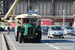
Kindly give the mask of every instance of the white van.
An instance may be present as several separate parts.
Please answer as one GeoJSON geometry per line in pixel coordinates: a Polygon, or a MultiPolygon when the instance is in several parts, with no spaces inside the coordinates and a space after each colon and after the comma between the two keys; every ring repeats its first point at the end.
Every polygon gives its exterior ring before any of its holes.
{"type": "Polygon", "coordinates": [[[55,25],[53,25],[49,27],[48,32],[48,38],[56,37],[63,38],[64,38],[64,34],[62,28],[61,30],[61,26],[55,25]]]}

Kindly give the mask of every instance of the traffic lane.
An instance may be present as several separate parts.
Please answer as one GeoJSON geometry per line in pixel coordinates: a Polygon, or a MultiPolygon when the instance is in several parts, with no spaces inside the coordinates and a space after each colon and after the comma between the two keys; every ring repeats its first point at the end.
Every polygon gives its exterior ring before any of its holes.
{"type": "MultiPolygon", "coordinates": [[[[63,39],[48,39],[47,36],[43,36],[41,41],[42,43],[22,43],[21,45],[19,42],[17,42],[14,40],[14,35],[8,35],[8,37],[10,37],[10,38],[17,50],[26,49],[29,50],[29,49],[32,49],[35,50],[36,49],[36,50],[40,50],[40,49],[46,50],[47,49],[48,50],[52,49],[52,50],[55,50],[55,49],[61,49],[62,50],[62,49],[65,49],[65,47],[71,47],[71,49],[74,48],[74,46],[75,44],[72,43],[72,42],[68,42],[68,41],[66,41],[64,42],[64,40],[63,39]],[[45,40],[44,38],[46,38],[45,40]],[[63,41],[64,43],[62,43],[63,41]],[[45,37],[43,38],[43,37],[45,37]],[[67,42],[68,42],[68,43],[67,42]]],[[[65,37],[66,38],[66,37],[65,37]]],[[[69,49],[70,49],[70,48],[69,49]]]]}
{"type": "Polygon", "coordinates": [[[61,50],[74,50],[75,49],[75,36],[70,36],[70,35],[65,36],[65,38],[63,39],[62,38],[52,38],[51,40],[50,38],[46,39],[47,38],[47,35],[45,35],[43,36],[43,40],[42,41],[44,41],[44,43],[48,43],[46,45],[50,46],[50,45],[53,45],[54,47],[58,47],[59,49],[61,49],[61,50]],[[45,38],[46,37],[46,38],[45,38]],[[46,40],[45,39],[46,39],[46,40]]]}
{"type": "MultiPolygon", "coordinates": [[[[51,50],[60,49],[65,49],[64,46],[66,47],[72,47],[73,48],[75,44],[72,44],[73,42],[68,40],[68,39],[66,38],[69,36],[67,36],[63,39],[52,39],[48,39],[46,35],[45,37],[43,34],[41,42],[43,43],[24,43],[20,44],[20,43],[15,41],[14,39],[14,35],[8,35],[9,39],[10,38],[17,50],[21,50],[22,48],[25,49],[30,50],[28,49],[33,49],[33,50],[37,49],[37,50],[41,49],[46,50],[47,49],[48,50],[53,49],[51,50]],[[63,40],[66,39],[67,39],[67,40],[63,40]],[[70,46],[68,46],[68,45],[69,45],[70,46]]],[[[74,39],[74,37],[73,37],[72,36],[70,40],[73,38],[74,39]]]]}
{"type": "Polygon", "coordinates": [[[17,50],[26,50],[24,49],[29,50],[51,50],[49,49],[54,50],[55,50],[55,49],[49,46],[44,43],[34,43],[30,42],[26,43],[20,43],[15,41],[15,36],[13,35],[9,35],[11,34],[7,35],[11,40],[13,44],[16,49],[17,50]]]}
{"type": "MultiPolygon", "coordinates": [[[[73,47],[75,46],[75,37],[74,36],[65,36],[65,38],[64,39],[59,39],[59,38],[52,38],[51,40],[50,38],[47,38],[47,35],[42,35],[42,40],[41,40],[41,43],[23,43],[21,44],[18,42],[15,41],[15,36],[14,36],[14,32],[11,32],[9,35],[7,35],[11,40],[14,46],[16,47],[17,50],[21,50],[23,48],[23,49],[26,49],[29,50],[29,49],[33,49],[33,50],[40,50],[40,49],[43,49],[43,50],[50,50],[51,49],[51,50],[60,49],[62,50],[62,49],[65,50],[65,47],[71,47],[71,50],[72,48],[74,49],[73,47]],[[64,47],[64,46],[66,46],[64,47]]],[[[70,48],[69,48],[70,49],[70,48]]]]}
{"type": "Polygon", "coordinates": [[[70,35],[64,36],[64,38],[54,37],[56,38],[48,38],[48,36],[46,35],[42,35],[42,41],[44,41],[46,43],[75,43],[75,36],[68,36],[70,35]]]}

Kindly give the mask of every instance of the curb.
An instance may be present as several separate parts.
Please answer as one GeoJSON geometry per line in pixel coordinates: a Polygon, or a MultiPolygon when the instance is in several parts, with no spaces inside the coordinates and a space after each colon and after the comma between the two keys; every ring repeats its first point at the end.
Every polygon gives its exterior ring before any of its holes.
{"type": "Polygon", "coordinates": [[[2,44],[3,50],[7,50],[7,48],[5,40],[3,34],[1,34],[2,38],[2,44]]]}
{"type": "Polygon", "coordinates": [[[9,37],[6,35],[5,36],[7,40],[7,42],[9,46],[10,50],[16,50],[16,49],[13,44],[9,37]]]}

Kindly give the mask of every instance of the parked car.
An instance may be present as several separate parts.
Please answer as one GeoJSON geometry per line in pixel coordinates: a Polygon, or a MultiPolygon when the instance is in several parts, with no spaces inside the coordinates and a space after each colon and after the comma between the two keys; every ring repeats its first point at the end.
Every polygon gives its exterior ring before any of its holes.
{"type": "Polygon", "coordinates": [[[48,32],[49,26],[42,26],[41,28],[42,34],[48,34],[48,32]]]}
{"type": "Polygon", "coordinates": [[[64,35],[74,35],[75,36],[74,30],[72,26],[66,26],[64,30],[64,35]]]}
{"type": "Polygon", "coordinates": [[[4,31],[4,28],[0,27],[0,31],[4,31]]]}
{"type": "Polygon", "coordinates": [[[56,37],[63,38],[64,38],[64,34],[62,28],[61,30],[61,26],[57,25],[53,25],[49,27],[48,32],[48,38],[56,37]]]}

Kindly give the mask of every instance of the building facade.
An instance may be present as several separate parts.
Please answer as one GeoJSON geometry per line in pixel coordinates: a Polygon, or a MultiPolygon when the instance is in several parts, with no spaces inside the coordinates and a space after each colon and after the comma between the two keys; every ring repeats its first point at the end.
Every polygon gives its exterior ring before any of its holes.
{"type": "MultiPolygon", "coordinates": [[[[62,25],[63,25],[63,10],[65,10],[65,22],[66,20],[65,24],[70,26],[74,25],[74,20],[75,22],[74,17],[74,15],[75,11],[74,13],[75,7],[74,9],[75,2],[74,4],[75,1],[73,0],[19,0],[18,4],[16,6],[11,13],[9,17],[11,17],[11,15],[14,11],[15,13],[14,17],[15,16],[21,14],[28,13],[28,10],[38,10],[38,15],[39,13],[42,17],[42,19],[47,19],[52,20],[52,21],[54,25],[59,25],[57,24],[62,25]]],[[[14,0],[4,0],[0,1],[1,2],[3,2],[3,4],[0,4],[0,17],[5,17],[2,15],[5,15],[11,6],[13,4],[14,0]]]]}

